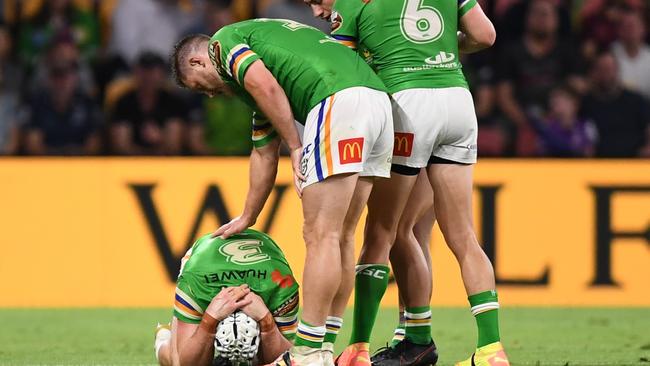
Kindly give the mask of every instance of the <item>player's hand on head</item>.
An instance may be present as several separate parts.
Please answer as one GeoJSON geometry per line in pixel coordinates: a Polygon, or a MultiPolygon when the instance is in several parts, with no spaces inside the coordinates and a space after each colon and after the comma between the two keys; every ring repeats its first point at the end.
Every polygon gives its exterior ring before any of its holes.
{"type": "Polygon", "coordinates": [[[241,308],[242,311],[255,320],[259,322],[261,320],[270,312],[262,298],[253,292],[249,292],[245,297],[246,300],[250,300],[249,304],[241,308]]]}
{"type": "Polygon", "coordinates": [[[250,304],[252,299],[246,297],[250,292],[248,285],[242,285],[237,287],[228,287],[221,290],[212,300],[204,312],[221,322],[224,319],[234,312],[250,304]]]}
{"type": "Polygon", "coordinates": [[[306,179],[301,169],[301,165],[303,148],[299,147],[291,151],[291,155],[292,167],[294,175],[294,186],[299,197],[302,197],[302,186],[306,179]]]}
{"type": "Polygon", "coordinates": [[[212,238],[219,237],[225,239],[233,235],[238,234],[242,232],[247,229],[255,223],[255,221],[246,217],[242,215],[234,218],[229,222],[223,225],[214,232],[211,236],[212,238]]]}

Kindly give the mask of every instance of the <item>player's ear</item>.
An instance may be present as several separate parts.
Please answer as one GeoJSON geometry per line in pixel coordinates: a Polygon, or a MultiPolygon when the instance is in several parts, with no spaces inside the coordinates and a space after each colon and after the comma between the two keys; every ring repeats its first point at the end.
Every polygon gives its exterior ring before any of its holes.
{"type": "Polygon", "coordinates": [[[206,64],[204,60],[199,57],[194,56],[189,58],[189,63],[191,67],[199,66],[204,67],[206,67],[206,64]]]}

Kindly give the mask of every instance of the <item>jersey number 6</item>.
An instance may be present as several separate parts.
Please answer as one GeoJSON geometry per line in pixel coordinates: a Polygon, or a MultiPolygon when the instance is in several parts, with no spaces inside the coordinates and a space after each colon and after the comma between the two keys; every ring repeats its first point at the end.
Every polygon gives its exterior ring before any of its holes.
{"type": "Polygon", "coordinates": [[[437,40],[442,35],[444,27],[444,22],[439,11],[431,6],[422,5],[424,0],[403,0],[404,2],[400,27],[404,37],[414,43],[428,43],[437,40]]]}

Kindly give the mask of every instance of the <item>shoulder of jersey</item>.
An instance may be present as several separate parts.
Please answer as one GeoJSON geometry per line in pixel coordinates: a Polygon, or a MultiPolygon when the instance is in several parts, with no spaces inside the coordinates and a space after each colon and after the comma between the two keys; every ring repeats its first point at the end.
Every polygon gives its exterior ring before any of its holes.
{"type": "MultiPolygon", "coordinates": [[[[338,11],[334,10],[332,12],[330,16],[331,32],[337,31],[336,30],[340,27],[343,22],[343,16],[338,11]]],[[[354,7],[361,6],[361,7],[372,2],[374,0],[356,0],[356,4],[350,4],[354,7]]]]}

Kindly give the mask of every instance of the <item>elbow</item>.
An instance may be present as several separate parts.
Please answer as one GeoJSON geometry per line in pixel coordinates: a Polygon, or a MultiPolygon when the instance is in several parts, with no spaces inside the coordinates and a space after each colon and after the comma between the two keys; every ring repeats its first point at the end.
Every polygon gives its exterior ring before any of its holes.
{"type": "Polygon", "coordinates": [[[486,18],[484,22],[478,22],[472,27],[468,27],[466,34],[471,42],[475,44],[478,48],[483,49],[491,47],[495,43],[496,39],[496,31],[493,24],[486,18]]]}
{"type": "Polygon", "coordinates": [[[282,94],[283,96],[284,91],[280,85],[276,82],[271,83],[271,82],[260,87],[260,93],[266,98],[270,100],[277,100],[282,94]]]}
{"type": "Polygon", "coordinates": [[[264,79],[245,79],[244,81],[245,85],[244,86],[255,99],[260,98],[266,99],[270,99],[274,98],[277,94],[283,91],[281,87],[275,79],[271,78],[266,78],[264,79]]]}
{"type": "Polygon", "coordinates": [[[496,32],[493,26],[491,26],[483,32],[481,34],[478,38],[477,41],[480,45],[486,48],[493,46],[496,40],[496,32]]]}
{"type": "Polygon", "coordinates": [[[494,45],[496,41],[497,35],[495,29],[492,27],[491,29],[489,41],[488,47],[490,47],[494,45]]]}

